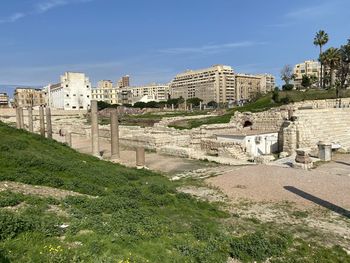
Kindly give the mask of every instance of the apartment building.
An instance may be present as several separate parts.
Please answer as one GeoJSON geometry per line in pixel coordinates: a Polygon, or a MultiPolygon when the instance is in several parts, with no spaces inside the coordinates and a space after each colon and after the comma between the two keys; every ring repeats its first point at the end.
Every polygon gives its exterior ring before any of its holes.
{"type": "Polygon", "coordinates": [[[235,79],[233,70],[230,66],[220,65],[216,65],[206,69],[194,70],[189,70],[176,76],[170,84],[171,96],[173,98],[183,97],[185,99],[196,97],[201,98],[205,104],[211,101],[219,103],[227,103],[235,100],[235,79]]]}
{"type": "Polygon", "coordinates": [[[274,90],[275,86],[275,77],[270,74],[261,74],[257,75],[247,74],[235,74],[235,91],[236,97],[235,97],[237,101],[248,101],[252,99],[258,95],[258,94],[262,94],[267,93],[274,90]]]}
{"type": "Polygon", "coordinates": [[[14,94],[14,105],[17,107],[34,107],[44,105],[46,105],[45,95],[46,95],[45,91],[37,88],[25,87],[19,87],[21,88],[16,88],[14,94]]]}
{"type": "Polygon", "coordinates": [[[9,107],[9,98],[7,94],[8,93],[5,93],[1,92],[0,95],[0,108],[5,108],[9,107]]]}
{"type": "Polygon", "coordinates": [[[72,110],[86,110],[90,108],[91,94],[91,84],[89,79],[84,73],[66,72],[61,77],[59,83],[51,85],[46,86],[45,89],[47,92],[47,97],[48,105],[53,108],[57,109],[72,110]]]}
{"type": "Polygon", "coordinates": [[[264,73],[266,74],[261,74],[257,75],[261,78],[261,82],[260,93],[266,93],[270,92],[274,90],[276,86],[276,81],[274,76],[270,74],[264,73]]]}
{"type": "Polygon", "coordinates": [[[92,99],[95,100],[102,101],[106,102],[110,104],[117,104],[118,102],[118,88],[113,87],[113,82],[109,80],[103,80],[98,82],[97,88],[95,88],[91,90],[92,99]]]}
{"type": "Polygon", "coordinates": [[[156,101],[156,102],[165,101],[169,99],[170,91],[169,85],[157,84],[149,84],[151,85],[139,86],[135,86],[123,88],[122,90],[125,89],[130,90],[132,94],[132,104],[139,101],[145,102],[156,101]]]}
{"type": "Polygon", "coordinates": [[[125,75],[124,77],[123,75],[117,83],[117,85],[119,88],[128,87],[130,86],[130,77],[129,75],[125,75]]]}
{"type": "MultiPolygon", "coordinates": [[[[294,85],[296,89],[304,88],[301,85],[302,80],[302,76],[305,75],[309,77],[313,76],[317,78],[318,81],[320,78],[321,71],[321,67],[320,62],[312,60],[308,60],[294,66],[294,85]]],[[[315,86],[319,85],[315,82],[315,86]]]]}
{"type": "Polygon", "coordinates": [[[244,74],[236,74],[235,77],[235,91],[236,91],[235,95],[236,101],[247,101],[255,97],[261,90],[261,86],[262,80],[261,76],[256,75],[244,74]]]}

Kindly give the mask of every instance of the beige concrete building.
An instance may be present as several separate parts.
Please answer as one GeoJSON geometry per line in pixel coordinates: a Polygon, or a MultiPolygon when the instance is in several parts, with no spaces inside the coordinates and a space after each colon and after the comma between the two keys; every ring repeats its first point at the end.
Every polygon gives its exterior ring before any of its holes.
{"type": "Polygon", "coordinates": [[[65,74],[61,76],[59,83],[51,85],[51,84],[45,87],[47,94],[47,101],[49,106],[55,109],[74,110],[86,110],[90,108],[91,94],[91,83],[88,77],[83,73],[69,72],[65,72],[65,74]]]}
{"type": "Polygon", "coordinates": [[[133,104],[139,101],[144,102],[156,101],[157,102],[165,101],[169,99],[170,91],[169,85],[157,84],[153,84],[142,86],[136,86],[123,88],[122,90],[130,90],[132,94],[132,104],[133,104]]]}
{"type": "Polygon", "coordinates": [[[121,77],[119,81],[118,80],[117,85],[119,88],[128,87],[130,86],[130,76],[128,75],[124,75],[126,76],[121,77]]]}
{"type": "Polygon", "coordinates": [[[275,77],[273,75],[265,73],[266,74],[260,74],[257,76],[261,77],[261,83],[260,92],[263,93],[267,93],[273,91],[275,89],[276,85],[275,77]]]}
{"type": "Polygon", "coordinates": [[[246,101],[251,99],[255,97],[261,90],[261,86],[262,81],[260,76],[256,75],[240,74],[236,74],[235,77],[235,82],[236,86],[235,89],[236,93],[235,93],[237,102],[238,101],[246,101]]]}
{"type": "Polygon", "coordinates": [[[27,87],[29,88],[24,88],[20,87],[22,88],[17,88],[15,89],[14,98],[14,103],[16,107],[33,107],[37,106],[46,105],[46,97],[45,99],[46,94],[45,91],[41,90],[42,89],[33,88],[27,87]]]}
{"type": "Polygon", "coordinates": [[[118,88],[113,87],[113,82],[109,80],[101,80],[103,81],[99,81],[98,84],[97,88],[95,88],[91,90],[92,98],[94,100],[102,101],[106,102],[110,104],[117,104],[118,102],[118,88]]]}
{"type": "Polygon", "coordinates": [[[174,98],[182,97],[186,99],[197,97],[201,99],[206,103],[213,101],[220,103],[227,103],[235,100],[235,82],[234,71],[230,66],[220,65],[216,65],[209,68],[197,70],[190,70],[177,75],[170,84],[171,93],[171,97],[174,98]]]}
{"type": "Polygon", "coordinates": [[[275,77],[270,74],[250,75],[252,74],[235,74],[235,97],[237,101],[249,101],[255,97],[259,94],[263,94],[272,91],[275,87],[275,77]]]}
{"type": "Polygon", "coordinates": [[[0,93],[0,106],[1,108],[5,108],[9,107],[9,98],[7,94],[8,93],[0,93]]]}
{"type": "MultiPolygon", "coordinates": [[[[315,76],[319,81],[320,77],[321,66],[318,61],[311,60],[308,60],[294,66],[294,77],[295,75],[294,84],[295,88],[298,89],[303,88],[301,85],[303,75],[307,75],[308,77],[315,76]]],[[[315,83],[316,87],[319,83],[315,83]]]]}

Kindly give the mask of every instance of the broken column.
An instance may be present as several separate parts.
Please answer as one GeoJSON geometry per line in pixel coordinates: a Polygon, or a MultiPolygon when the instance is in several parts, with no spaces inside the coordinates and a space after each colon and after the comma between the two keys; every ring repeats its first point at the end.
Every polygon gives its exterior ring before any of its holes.
{"type": "Polygon", "coordinates": [[[318,143],[319,157],[321,160],[322,161],[331,161],[332,159],[332,147],[331,143],[328,143],[321,141],[318,143]]]}
{"type": "Polygon", "coordinates": [[[33,111],[32,107],[28,107],[28,128],[29,132],[33,132],[34,128],[33,130],[33,111]]]}
{"type": "Polygon", "coordinates": [[[190,107],[190,111],[192,111],[193,107],[193,106],[192,102],[189,106],[190,107]]]}
{"type": "Polygon", "coordinates": [[[51,109],[48,107],[46,107],[46,120],[47,134],[47,138],[52,139],[52,129],[51,114],[51,109]]]}
{"type": "Polygon", "coordinates": [[[184,110],[187,111],[187,100],[185,98],[184,105],[184,110]]]}
{"type": "Polygon", "coordinates": [[[307,170],[313,167],[313,164],[309,154],[309,152],[307,149],[303,149],[299,148],[300,149],[296,149],[296,155],[294,167],[297,168],[301,168],[307,170]]]}
{"type": "Polygon", "coordinates": [[[174,104],[171,104],[171,108],[173,112],[174,110],[174,104]]]}
{"type": "Polygon", "coordinates": [[[200,112],[202,109],[202,101],[200,101],[199,108],[200,112]]]}
{"type": "Polygon", "coordinates": [[[24,129],[24,115],[23,108],[21,107],[19,107],[19,115],[20,125],[20,129],[24,129]]]}
{"type": "Polygon", "coordinates": [[[119,141],[119,124],[118,120],[117,109],[113,109],[110,113],[110,119],[111,137],[111,159],[118,159],[120,158],[119,141]]]}
{"type": "Polygon", "coordinates": [[[144,168],[145,166],[145,149],[142,147],[137,147],[136,150],[136,164],[137,168],[144,168]]]}
{"type": "Polygon", "coordinates": [[[18,107],[16,107],[16,128],[19,129],[20,129],[20,108],[18,107]]]}
{"type": "Polygon", "coordinates": [[[97,102],[96,100],[92,100],[91,103],[91,131],[92,149],[92,154],[97,157],[100,157],[99,144],[99,138],[98,119],[98,111],[97,102]]]}
{"type": "Polygon", "coordinates": [[[45,137],[45,127],[44,112],[44,107],[42,106],[39,107],[39,111],[40,127],[40,135],[44,137],[45,137]]]}

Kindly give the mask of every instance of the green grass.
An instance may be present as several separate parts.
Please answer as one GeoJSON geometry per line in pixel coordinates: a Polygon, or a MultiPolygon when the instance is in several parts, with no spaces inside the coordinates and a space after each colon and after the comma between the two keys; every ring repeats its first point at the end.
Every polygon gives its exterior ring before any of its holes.
{"type": "MultiPolygon", "coordinates": [[[[269,109],[283,105],[282,103],[274,103],[272,100],[272,94],[270,93],[253,102],[245,105],[241,107],[237,107],[233,109],[227,110],[226,114],[220,116],[208,117],[200,119],[185,121],[178,123],[173,124],[170,126],[179,129],[190,129],[199,127],[203,125],[212,124],[228,123],[236,111],[243,112],[259,112],[269,110],[269,109]]],[[[288,97],[291,102],[298,102],[308,100],[331,99],[336,99],[336,93],[334,89],[328,90],[314,90],[310,89],[305,91],[298,91],[294,90],[290,91],[280,91],[279,98],[283,100],[284,98],[288,97]]],[[[342,97],[350,97],[350,90],[343,90],[341,94],[342,97]]]]}
{"type": "Polygon", "coordinates": [[[226,262],[230,256],[240,259],[244,262],[287,259],[285,262],[302,262],[304,258],[312,262],[323,262],[315,260],[324,257],[331,262],[350,262],[350,258],[339,248],[325,248],[316,244],[310,247],[298,241],[287,231],[281,232],[274,226],[261,224],[257,219],[251,220],[247,219],[241,224],[254,226],[249,231],[241,232],[236,224],[226,224],[234,219],[216,205],[194,199],[190,195],[177,192],[176,188],[184,182],[171,182],[161,175],[145,170],[131,169],[79,153],[64,145],[8,126],[0,122],[0,181],[13,181],[40,186],[48,186],[58,189],[70,190],[86,195],[78,196],[70,196],[63,199],[57,199],[17,193],[9,191],[0,192],[0,262],[226,262]],[[300,261],[290,261],[295,255],[300,261]]]}

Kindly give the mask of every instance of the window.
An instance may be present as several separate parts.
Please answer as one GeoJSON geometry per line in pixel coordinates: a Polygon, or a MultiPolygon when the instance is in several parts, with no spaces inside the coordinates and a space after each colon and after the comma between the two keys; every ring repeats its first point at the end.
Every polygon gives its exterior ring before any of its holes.
{"type": "Polygon", "coordinates": [[[72,109],[76,109],[76,106],[72,106],[72,109]]]}
{"type": "Polygon", "coordinates": [[[69,94],[66,94],[66,97],[69,97],[69,94]]]}
{"type": "Polygon", "coordinates": [[[87,95],[87,99],[88,98],[91,96],[87,95]]]}
{"type": "Polygon", "coordinates": [[[73,96],[76,96],[76,94],[73,94],[73,96]]]}
{"type": "Polygon", "coordinates": [[[67,83],[66,87],[70,86],[68,85],[67,83]]]}

